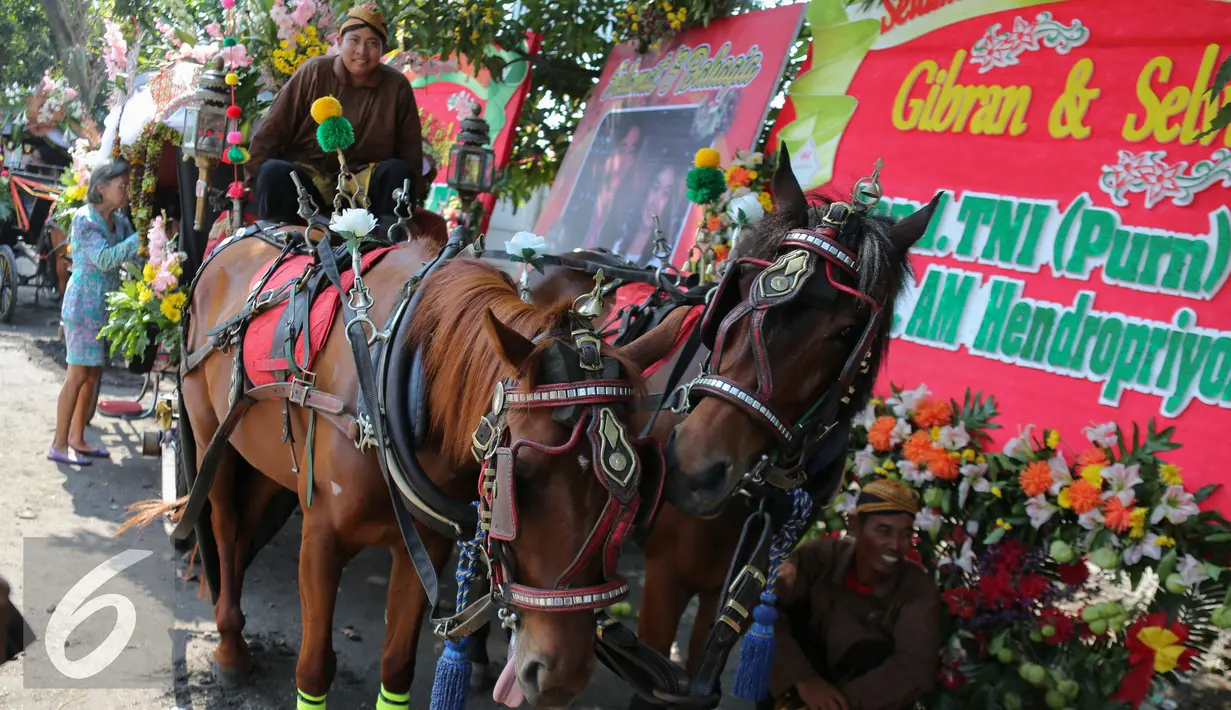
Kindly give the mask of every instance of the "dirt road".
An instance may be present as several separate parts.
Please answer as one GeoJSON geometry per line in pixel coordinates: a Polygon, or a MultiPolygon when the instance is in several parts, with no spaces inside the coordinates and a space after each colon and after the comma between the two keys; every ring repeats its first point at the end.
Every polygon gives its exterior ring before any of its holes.
{"type": "MultiPolygon", "coordinates": [[[[43,459],[54,428],[54,404],[63,375],[63,357],[54,322],[58,312],[21,303],[12,326],[0,326],[0,554],[0,573],[12,583],[18,609],[38,602],[24,598],[22,540],[28,536],[55,536],[82,546],[111,535],[125,516],[128,503],[160,496],[158,461],[140,455],[141,432],[152,427],[149,421],[129,422],[97,416],[86,437],[111,449],[111,459],[82,469],[54,464],[43,459]]],[[[199,597],[197,581],[180,583],[175,606],[174,654],[165,668],[165,685],[156,689],[106,690],[48,690],[23,688],[21,662],[0,666],[0,708],[39,710],[201,709],[212,708],[268,709],[292,707],[294,692],[294,666],[301,633],[297,577],[299,519],[296,515],[256,560],[244,586],[245,633],[252,646],[257,667],[251,684],[229,692],[214,684],[209,670],[215,635],[211,605],[199,597]]],[[[358,556],[343,573],[335,622],[335,644],[339,671],[328,700],[332,708],[372,708],[379,689],[379,667],[389,562],[386,550],[369,550],[358,556]]],[[[601,666],[593,682],[574,707],[611,709],[624,708],[630,693],[601,666]]],[[[411,708],[428,708],[438,643],[425,631],[413,685],[411,708]]],[[[140,379],[112,368],[104,377],[103,398],[133,398],[139,389],[140,379]]],[[[159,529],[153,526],[142,534],[159,539],[166,566],[185,567],[159,529]]],[[[470,710],[495,710],[489,694],[472,694],[470,710]]],[[[494,660],[505,658],[502,634],[493,634],[490,652],[494,660]]],[[[639,579],[639,559],[628,554],[629,576],[635,587],[639,579]]]]}

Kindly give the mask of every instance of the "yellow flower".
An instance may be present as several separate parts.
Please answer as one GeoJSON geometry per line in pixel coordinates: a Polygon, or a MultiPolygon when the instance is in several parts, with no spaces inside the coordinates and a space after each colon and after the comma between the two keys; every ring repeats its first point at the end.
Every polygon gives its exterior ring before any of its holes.
{"type": "Polygon", "coordinates": [[[683,18],[686,16],[686,12],[687,8],[683,7],[681,7],[678,12],[679,12],[680,17],[683,18]]]}
{"type": "Polygon", "coordinates": [[[1156,539],[1156,543],[1161,547],[1173,547],[1175,544],[1175,540],[1168,536],[1158,536],[1156,539]]]}
{"type": "Polygon", "coordinates": [[[153,299],[154,293],[150,288],[143,283],[138,283],[138,299],[140,303],[147,303],[153,299]]]}
{"type": "Polygon", "coordinates": [[[305,34],[314,39],[317,35],[318,30],[315,26],[309,25],[304,30],[305,34]]]}
{"type": "Polygon", "coordinates": [[[996,525],[1001,528],[1007,531],[1012,530],[1013,526],[1009,523],[1006,522],[1002,519],[998,518],[996,521],[996,525]]]}
{"type": "Polygon", "coordinates": [[[967,448],[962,451],[961,455],[963,460],[967,462],[975,461],[976,453],[972,448],[967,448]]]}
{"type": "Polygon", "coordinates": [[[182,292],[174,292],[167,295],[164,300],[164,304],[169,303],[174,308],[179,309],[183,307],[187,300],[187,296],[182,292]]]}
{"type": "Polygon", "coordinates": [[[976,456],[976,460],[975,458],[976,463],[985,463],[986,461],[986,457],[980,454],[976,456]]]}
{"type": "Polygon", "coordinates": [[[997,486],[992,486],[990,489],[990,493],[997,498],[1002,498],[1002,493],[1001,489],[997,486]]]}
{"type": "Polygon", "coordinates": [[[1152,626],[1141,629],[1137,636],[1138,640],[1145,645],[1155,651],[1153,661],[1154,671],[1158,673],[1166,673],[1175,669],[1184,653],[1187,649],[1180,641],[1179,637],[1168,628],[1152,626]]]}
{"type": "Polygon", "coordinates": [[[1163,482],[1168,486],[1175,485],[1183,485],[1183,479],[1179,467],[1174,464],[1163,464],[1160,468],[1160,476],[1163,482]]]}
{"type": "Polygon", "coordinates": [[[940,426],[934,426],[930,429],[929,434],[930,438],[934,441],[939,440],[940,432],[940,426]]]}
{"type": "Polygon", "coordinates": [[[313,46],[308,49],[306,53],[306,57],[312,58],[320,55],[320,48],[313,46]]]}
{"type": "Polygon", "coordinates": [[[677,30],[681,28],[681,24],[677,21],[672,21],[670,24],[670,28],[676,30],[677,30]]]}
{"type": "MultiPolygon", "coordinates": [[[[281,40],[279,44],[281,49],[289,49],[289,42],[286,40],[281,40]]],[[[277,50],[273,53],[276,55],[280,54],[277,50]]]]}
{"type": "Polygon", "coordinates": [[[1053,429],[1048,431],[1046,438],[1046,443],[1049,448],[1054,449],[1060,444],[1060,433],[1056,430],[1053,429]]]}
{"type": "Polygon", "coordinates": [[[892,470],[896,468],[896,464],[891,460],[887,460],[883,465],[883,469],[892,470]]]}
{"type": "Polygon", "coordinates": [[[177,308],[171,307],[167,301],[164,301],[159,308],[161,312],[167,319],[173,323],[178,323],[181,318],[181,310],[177,308]]]}
{"type": "Polygon", "coordinates": [[[306,40],[305,36],[301,33],[297,33],[294,37],[294,38],[298,43],[302,43],[306,41],[306,40]]]}
{"type": "Polygon", "coordinates": [[[881,399],[879,398],[871,398],[868,402],[874,406],[878,406],[882,404],[883,403],[881,399]]]}
{"type": "Polygon", "coordinates": [[[633,22],[632,26],[632,30],[634,31],[638,31],[639,29],[639,23],[635,22],[633,22]]]}
{"type": "Polygon", "coordinates": [[[157,274],[156,270],[152,263],[146,263],[142,271],[143,281],[148,284],[153,282],[157,274]]]}
{"type": "Polygon", "coordinates": [[[1061,491],[1058,496],[1058,505],[1062,508],[1067,509],[1071,509],[1070,489],[1066,486],[1061,491]]]}
{"type": "Polygon", "coordinates": [[[874,469],[874,473],[878,475],[882,476],[886,475],[886,470],[882,467],[879,466],[874,469]]]}
{"type": "Polygon", "coordinates": [[[1104,467],[1102,464],[1091,464],[1084,467],[1079,474],[1081,478],[1097,488],[1101,488],[1103,483],[1101,472],[1104,467]]]}
{"type": "Polygon", "coordinates": [[[477,31],[473,31],[470,37],[471,41],[478,41],[480,37],[480,33],[476,30],[477,31]]]}
{"type": "Polygon", "coordinates": [[[1135,538],[1140,538],[1144,536],[1144,528],[1146,520],[1147,508],[1137,507],[1132,510],[1131,515],[1131,522],[1130,537],[1135,538]]]}
{"type": "Polygon", "coordinates": [[[773,211],[773,203],[772,198],[768,192],[762,192],[758,194],[758,200],[766,212],[770,212],[773,211]]]}
{"type": "Polygon", "coordinates": [[[755,180],[759,177],[759,173],[754,170],[749,172],[749,175],[750,179],[755,180]]]}
{"type": "Polygon", "coordinates": [[[171,273],[177,277],[182,275],[183,271],[182,266],[177,263],[171,269],[171,273]]]}

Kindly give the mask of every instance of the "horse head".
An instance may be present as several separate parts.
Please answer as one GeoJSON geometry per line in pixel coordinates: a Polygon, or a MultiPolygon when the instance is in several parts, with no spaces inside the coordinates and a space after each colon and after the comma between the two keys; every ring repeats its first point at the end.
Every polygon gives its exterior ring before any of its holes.
{"type": "MultiPolygon", "coordinates": [[[[773,181],[775,209],[739,238],[701,324],[703,341],[711,351],[704,373],[688,385],[689,414],[673,431],[665,448],[668,464],[667,499],[686,514],[706,517],[718,514],[741,487],[802,471],[802,458],[814,451],[830,432],[845,440],[845,423],[866,403],[889,338],[894,302],[909,276],[908,251],[926,230],[937,200],[898,222],[866,211],[880,194],[876,178],[859,182],[851,203],[832,201],[809,204],[791,168],[788,154],[784,146],[773,181]]],[[[783,488],[801,484],[801,480],[777,481],[783,488]]]]}
{"type": "MultiPolygon", "coordinates": [[[[471,454],[480,461],[480,520],[484,526],[494,599],[516,636],[510,664],[525,697],[535,706],[564,707],[587,686],[594,669],[595,611],[627,597],[628,585],[616,570],[621,544],[629,532],[652,515],[661,497],[664,466],[660,449],[652,442],[638,441],[628,423],[643,364],[630,360],[602,343],[567,301],[545,309],[520,302],[512,282],[488,264],[459,259],[440,270],[439,279],[447,279],[471,301],[462,311],[481,309],[481,326],[458,336],[484,340],[485,351],[471,343],[451,341],[449,351],[471,353],[463,359],[470,363],[434,380],[454,383],[453,398],[464,398],[465,381],[479,381],[479,370],[487,371],[496,388],[478,405],[483,413],[471,439],[471,454]],[[503,290],[501,298],[488,298],[485,290],[503,290]],[[487,277],[466,279],[468,273],[485,272],[487,277]]],[[[449,420],[444,393],[429,406],[449,420]]],[[[467,422],[464,405],[456,412],[467,422]]]]}

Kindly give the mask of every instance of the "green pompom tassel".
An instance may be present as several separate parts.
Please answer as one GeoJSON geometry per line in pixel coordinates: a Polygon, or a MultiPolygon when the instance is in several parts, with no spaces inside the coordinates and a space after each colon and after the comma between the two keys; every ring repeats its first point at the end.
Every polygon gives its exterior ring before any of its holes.
{"type": "Polygon", "coordinates": [[[726,183],[725,174],[719,169],[694,167],[686,175],[687,197],[691,202],[702,205],[710,204],[718,201],[726,191],[726,183]]]}
{"type": "Polygon", "coordinates": [[[234,164],[242,164],[246,162],[248,158],[247,152],[242,148],[238,146],[232,146],[227,153],[227,157],[230,162],[234,164]]]}
{"type": "Polygon", "coordinates": [[[237,45],[237,40],[233,37],[226,37],[223,41],[223,47],[233,47],[237,45]]]}
{"type": "Polygon", "coordinates": [[[335,116],[325,120],[317,128],[317,140],[322,150],[328,153],[347,149],[355,143],[355,133],[352,125],[345,117],[335,116]]]}

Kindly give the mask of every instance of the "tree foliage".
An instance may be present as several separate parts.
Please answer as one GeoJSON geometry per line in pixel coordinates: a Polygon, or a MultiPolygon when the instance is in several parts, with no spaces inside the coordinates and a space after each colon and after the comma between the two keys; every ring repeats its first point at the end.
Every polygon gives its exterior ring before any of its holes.
{"type": "Polygon", "coordinates": [[[0,0],[0,47],[3,47],[4,59],[0,63],[0,86],[8,86],[15,83],[24,86],[36,84],[41,78],[45,70],[56,62],[49,36],[50,29],[40,6],[25,0],[0,0]]]}

